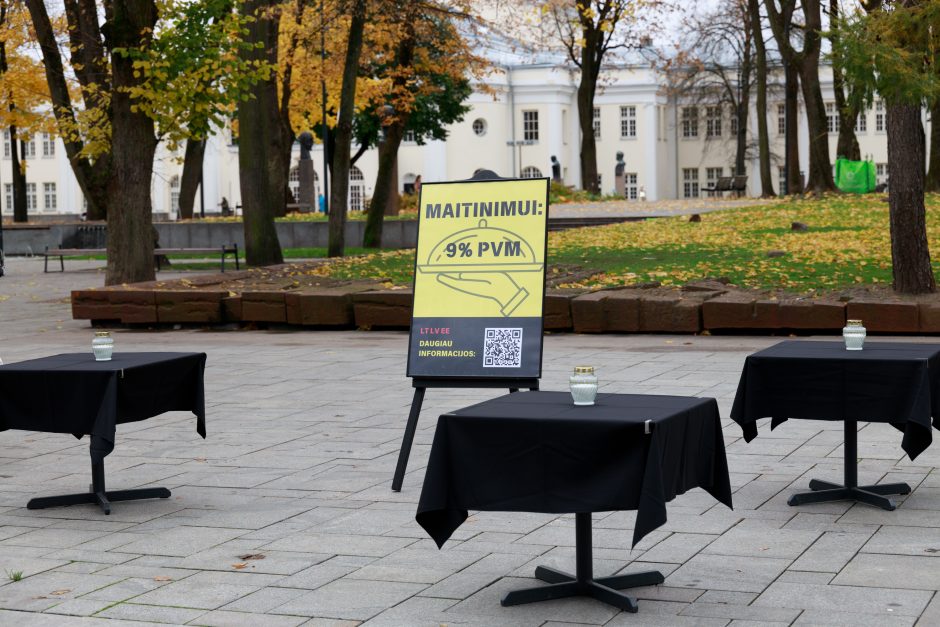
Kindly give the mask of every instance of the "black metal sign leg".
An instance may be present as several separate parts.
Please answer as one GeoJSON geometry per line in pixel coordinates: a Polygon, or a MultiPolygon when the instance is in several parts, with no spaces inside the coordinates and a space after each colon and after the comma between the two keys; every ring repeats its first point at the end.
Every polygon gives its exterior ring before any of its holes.
{"type": "Polygon", "coordinates": [[[627,588],[662,584],[665,578],[659,571],[646,571],[594,579],[592,565],[591,513],[577,513],[576,518],[576,574],[572,575],[552,568],[541,566],[536,568],[535,577],[551,585],[512,591],[505,594],[501,600],[502,606],[509,606],[573,596],[588,596],[629,612],[638,612],[637,600],[618,591],[627,588]]]}
{"type": "Polygon", "coordinates": [[[422,387],[416,387],[405,431],[393,480],[392,489],[398,493],[401,489],[406,469],[424,397],[426,388],[422,387]]]}
{"type": "Polygon", "coordinates": [[[845,419],[844,424],[844,485],[813,479],[809,483],[810,492],[792,495],[787,502],[792,506],[814,503],[848,500],[864,503],[890,511],[896,508],[895,503],[884,495],[907,494],[912,490],[907,483],[879,484],[859,487],[857,480],[857,420],[845,419]]]}

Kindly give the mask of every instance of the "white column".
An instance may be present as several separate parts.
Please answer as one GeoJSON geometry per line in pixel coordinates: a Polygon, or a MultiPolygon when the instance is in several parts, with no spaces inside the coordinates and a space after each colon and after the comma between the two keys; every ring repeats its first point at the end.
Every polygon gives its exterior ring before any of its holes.
{"type": "MultiPolygon", "coordinates": [[[[419,173],[422,177],[422,182],[434,182],[452,180],[448,177],[453,174],[448,172],[447,163],[447,154],[445,142],[440,140],[434,140],[427,143],[424,150],[424,156],[423,171],[419,173]]],[[[469,178],[472,174],[472,172],[464,174],[459,173],[451,178],[458,179],[469,178]]]]}
{"type": "MultiPolygon", "coordinates": [[[[562,105],[556,102],[545,106],[546,116],[546,123],[544,128],[540,130],[540,143],[544,141],[548,154],[543,153],[537,157],[537,162],[532,164],[539,168],[543,175],[550,177],[552,172],[550,156],[555,155],[560,161],[564,154],[564,135],[565,131],[563,122],[562,105]]],[[[570,119],[566,121],[569,125],[574,121],[570,119]]]]}
{"type": "Polygon", "coordinates": [[[644,173],[637,185],[644,188],[648,202],[660,199],[658,187],[659,173],[659,162],[658,155],[659,115],[656,102],[643,104],[643,116],[642,123],[637,130],[639,135],[638,140],[641,144],[640,152],[644,159],[643,169],[644,173]]]}

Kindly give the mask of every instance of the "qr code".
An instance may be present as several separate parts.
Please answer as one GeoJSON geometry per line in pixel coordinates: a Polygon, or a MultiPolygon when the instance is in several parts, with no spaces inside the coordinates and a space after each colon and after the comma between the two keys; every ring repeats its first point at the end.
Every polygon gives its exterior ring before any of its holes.
{"type": "Polygon", "coordinates": [[[521,367],[523,328],[486,328],[485,333],[483,353],[485,367],[521,367]]]}

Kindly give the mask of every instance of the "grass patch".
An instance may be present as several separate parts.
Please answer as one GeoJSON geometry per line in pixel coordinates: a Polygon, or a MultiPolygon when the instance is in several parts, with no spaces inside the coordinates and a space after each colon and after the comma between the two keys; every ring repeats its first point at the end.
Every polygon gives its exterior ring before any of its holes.
{"type": "MultiPolygon", "coordinates": [[[[657,281],[668,286],[708,277],[725,277],[738,286],[765,289],[784,289],[801,292],[842,288],[863,284],[891,284],[891,262],[888,206],[882,195],[861,195],[835,195],[813,200],[795,200],[702,214],[702,222],[692,223],[684,216],[554,232],[549,235],[549,264],[574,265],[598,271],[595,276],[577,285],[586,287],[627,285],[657,281]],[[809,231],[790,231],[791,222],[807,223],[809,231]],[[768,258],[767,251],[782,251],[782,256],[768,258]]],[[[393,251],[340,260],[318,269],[318,273],[345,279],[378,278],[400,285],[411,284],[414,260],[414,251],[393,251]]],[[[930,194],[926,197],[929,248],[940,258],[940,195],[930,194]]],[[[935,272],[940,271],[940,263],[935,263],[935,272]]]]}
{"type": "Polygon", "coordinates": [[[19,570],[7,570],[6,572],[7,576],[11,581],[16,582],[20,581],[23,577],[23,571],[19,570]]]}

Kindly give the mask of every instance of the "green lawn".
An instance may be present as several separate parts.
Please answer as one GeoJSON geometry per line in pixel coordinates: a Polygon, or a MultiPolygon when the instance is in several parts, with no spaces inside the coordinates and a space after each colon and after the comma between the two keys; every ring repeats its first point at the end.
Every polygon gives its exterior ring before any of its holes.
{"type": "MultiPolygon", "coordinates": [[[[701,223],[690,223],[687,217],[664,218],[551,233],[549,237],[549,265],[575,266],[596,271],[594,276],[577,284],[584,287],[627,285],[657,281],[665,285],[680,285],[695,279],[725,277],[738,286],[768,289],[780,288],[800,292],[841,288],[862,284],[891,284],[890,240],[887,202],[881,194],[861,196],[839,195],[816,200],[793,200],[703,214],[701,223]],[[808,224],[808,232],[791,231],[793,221],[808,224]],[[769,257],[767,251],[779,251],[781,256],[769,257]]],[[[344,259],[316,272],[344,279],[379,278],[400,285],[410,285],[414,260],[413,251],[396,251],[344,259]]],[[[935,259],[940,258],[940,195],[927,195],[928,238],[935,259]]]]}

